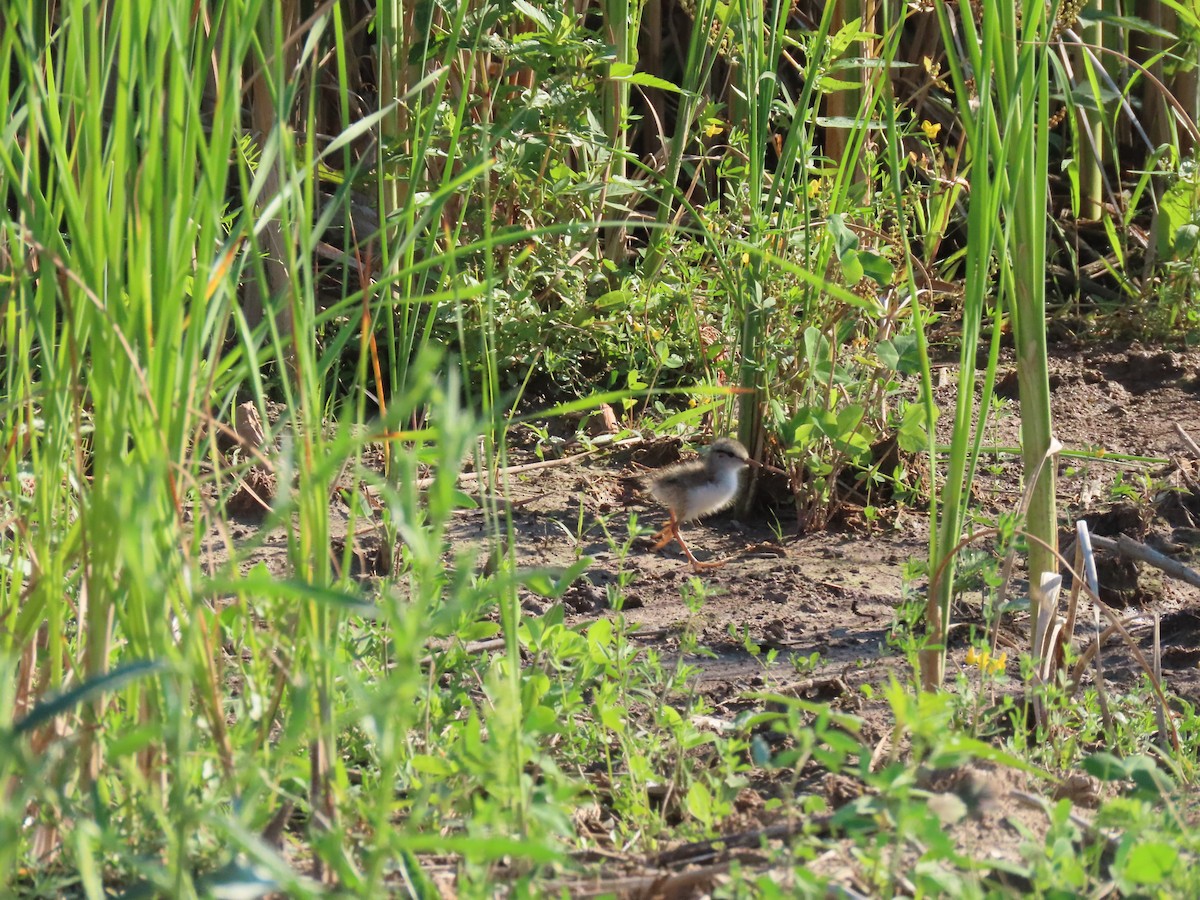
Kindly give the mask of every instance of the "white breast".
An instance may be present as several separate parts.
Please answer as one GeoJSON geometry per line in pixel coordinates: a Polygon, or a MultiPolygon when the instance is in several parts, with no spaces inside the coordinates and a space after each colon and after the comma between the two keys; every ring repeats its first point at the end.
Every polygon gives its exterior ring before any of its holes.
{"type": "Polygon", "coordinates": [[[729,468],[713,473],[713,477],[697,484],[688,491],[688,501],[685,509],[678,510],[680,520],[687,521],[697,519],[723,509],[732,504],[738,493],[740,470],[729,468]]]}

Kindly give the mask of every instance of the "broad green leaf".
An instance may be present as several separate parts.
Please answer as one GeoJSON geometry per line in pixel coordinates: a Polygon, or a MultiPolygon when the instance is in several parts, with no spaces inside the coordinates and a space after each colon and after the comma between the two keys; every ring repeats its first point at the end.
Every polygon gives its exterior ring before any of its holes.
{"type": "Polygon", "coordinates": [[[928,424],[926,420],[926,411],[923,403],[915,402],[905,405],[902,417],[901,424],[897,432],[897,440],[901,450],[911,453],[917,453],[927,448],[928,442],[928,424]]]}
{"type": "Polygon", "coordinates": [[[523,585],[540,596],[550,599],[559,599],[574,582],[592,563],[592,557],[583,557],[565,569],[537,569],[519,572],[518,577],[523,585]]]}
{"type": "Polygon", "coordinates": [[[1195,252],[1200,239],[1200,226],[1190,223],[1180,227],[1175,232],[1172,251],[1173,258],[1177,260],[1184,260],[1190,258],[1195,252]]]}
{"type": "Polygon", "coordinates": [[[1176,848],[1160,842],[1139,844],[1132,849],[1127,856],[1123,874],[1125,878],[1137,884],[1149,885],[1159,884],[1173,872],[1178,862],[1179,853],[1176,848]]]}
{"type": "Polygon", "coordinates": [[[890,261],[881,255],[868,250],[860,250],[857,255],[861,270],[881,287],[889,286],[893,280],[894,268],[890,261]]]}
{"type": "Polygon", "coordinates": [[[694,782],[689,789],[686,798],[686,807],[691,816],[707,826],[712,823],[713,809],[712,795],[706,787],[700,782],[694,782]]]}
{"type": "Polygon", "coordinates": [[[909,375],[916,374],[920,369],[920,360],[918,343],[915,334],[909,332],[878,344],[876,352],[881,362],[890,369],[902,375],[909,375]]]}
{"type": "Polygon", "coordinates": [[[540,704],[533,707],[525,717],[524,728],[527,733],[544,734],[551,734],[559,731],[559,717],[556,711],[546,706],[540,704]]]}
{"type": "Polygon", "coordinates": [[[1085,772],[1103,781],[1111,781],[1122,780],[1128,777],[1128,772],[1124,761],[1109,752],[1097,752],[1085,758],[1081,764],[1085,772]]]}
{"type": "Polygon", "coordinates": [[[513,0],[513,8],[518,11],[531,20],[537,23],[546,32],[552,32],[554,29],[545,13],[543,9],[526,0],[513,0]]]}
{"type": "Polygon", "coordinates": [[[456,768],[443,757],[426,754],[414,754],[410,759],[410,766],[417,772],[441,778],[445,778],[454,774],[456,768]]]}
{"type": "Polygon", "coordinates": [[[835,253],[841,259],[849,252],[858,248],[859,240],[856,234],[846,226],[843,215],[839,213],[835,213],[828,216],[826,223],[826,227],[834,242],[835,253]]]}
{"type": "Polygon", "coordinates": [[[853,286],[859,283],[864,276],[864,268],[860,261],[859,252],[855,250],[847,250],[840,258],[844,278],[848,286],[853,286]]]}
{"type": "Polygon", "coordinates": [[[805,358],[811,370],[815,371],[823,367],[827,370],[830,363],[831,355],[830,343],[821,330],[814,326],[808,326],[804,332],[804,340],[805,358]]]}

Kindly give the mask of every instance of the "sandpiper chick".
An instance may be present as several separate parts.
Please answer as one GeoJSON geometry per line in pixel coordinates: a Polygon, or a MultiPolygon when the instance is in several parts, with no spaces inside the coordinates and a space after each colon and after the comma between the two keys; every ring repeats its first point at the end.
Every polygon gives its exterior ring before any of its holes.
{"type": "Polygon", "coordinates": [[[676,539],[695,570],[719,567],[723,562],[701,562],[694,557],[680,533],[680,525],[721,510],[731,505],[738,494],[740,473],[751,464],[745,446],[735,440],[721,437],[711,445],[704,459],[671,466],[649,480],[651,494],[668,508],[670,515],[669,523],[653,537],[658,539],[652,550],[660,550],[676,539]]]}

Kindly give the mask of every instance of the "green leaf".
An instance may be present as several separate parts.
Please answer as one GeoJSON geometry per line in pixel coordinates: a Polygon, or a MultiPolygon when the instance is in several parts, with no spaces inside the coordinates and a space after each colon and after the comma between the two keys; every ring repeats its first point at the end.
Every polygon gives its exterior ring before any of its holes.
{"type": "Polygon", "coordinates": [[[843,215],[839,213],[835,213],[828,216],[826,224],[827,230],[834,241],[835,252],[840,260],[847,253],[856,249],[859,245],[859,240],[856,234],[846,226],[843,215]]]}
{"type": "Polygon", "coordinates": [[[834,34],[828,38],[826,51],[831,59],[838,57],[855,41],[864,35],[861,28],[862,18],[858,17],[846,23],[834,34]]]}
{"type": "Polygon", "coordinates": [[[829,340],[817,326],[808,326],[804,332],[804,340],[805,358],[811,371],[816,372],[823,370],[827,372],[831,363],[832,352],[829,340]]]}
{"type": "Polygon", "coordinates": [[[707,826],[711,825],[713,813],[713,804],[711,792],[701,782],[694,782],[688,790],[685,804],[688,811],[691,816],[707,826]]]}
{"type": "Polygon", "coordinates": [[[1127,856],[1123,877],[1137,884],[1146,885],[1155,885],[1160,883],[1172,873],[1178,861],[1179,854],[1177,849],[1165,843],[1149,843],[1136,845],[1127,856]]]}
{"type": "Polygon", "coordinates": [[[917,337],[911,332],[877,344],[876,352],[881,362],[890,369],[902,375],[912,375],[920,371],[920,358],[917,337]]]}
{"type": "Polygon", "coordinates": [[[626,712],[624,708],[618,705],[606,705],[598,709],[599,717],[602,724],[610,730],[618,734],[623,734],[625,731],[626,712]]]}
{"type": "Polygon", "coordinates": [[[559,729],[559,717],[556,711],[543,705],[538,704],[531,708],[525,718],[524,727],[525,733],[548,734],[558,733],[559,729]]]}
{"type": "Polygon", "coordinates": [[[157,723],[136,728],[122,735],[111,743],[108,748],[107,755],[108,760],[115,760],[127,756],[131,756],[139,752],[148,746],[160,735],[161,726],[157,723]]]}
{"type": "Polygon", "coordinates": [[[465,626],[457,631],[458,638],[465,642],[470,642],[488,639],[492,637],[500,631],[500,625],[494,622],[484,621],[478,621],[465,626]]]}
{"type": "Polygon", "coordinates": [[[1173,257],[1177,260],[1183,260],[1192,256],[1200,240],[1200,226],[1189,223],[1178,228],[1174,236],[1173,257]]]}
{"type": "Polygon", "coordinates": [[[71,690],[39,703],[26,715],[12,724],[12,735],[17,736],[33,730],[58,715],[104,693],[115,691],[129,683],[167,670],[165,662],[158,660],[141,660],[124,665],[92,679],[71,690]]]}
{"type": "MultiPolygon", "coordinates": [[[[852,81],[835,78],[826,74],[820,78],[818,82],[818,87],[822,92],[831,93],[842,90],[861,90],[863,86],[862,80],[852,81]]],[[[853,118],[847,121],[854,122],[853,118]]]]}
{"type": "Polygon", "coordinates": [[[873,120],[862,120],[847,116],[818,116],[815,120],[818,126],[826,128],[836,128],[875,131],[880,131],[884,129],[884,123],[873,120]]]}
{"type": "Polygon", "coordinates": [[[1112,754],[1105,752],[1097,752],[1084,759],[1081,765],[1085,772],[1103,781],[1113,781],[1122,780],[1128,777],[1128,772],[1124,761],[1112,754]]]}
{"type": "Polygon", "coordinates": [[[1138,788],[1155,795],[1163,795],[1169,793],[1173,788],[1173,781],[1168,774],[1164,772],[1153,758],[1143,755],[1136,755],[1125,760],[1125,767],[1129,777],[1134,781],[1138,788]]]}
{"type": "Polygon", "coordinates": [[[1179,179],[1164,191],[1159,203],[1159,213],[1156,237],[1157,252],[1164,258],[1179,257],[1174,251],[1174,244],[1180,229],[1192,223],[1193,210],[1200,202],[1200,190],[1197,185],[1186,179],[1179,179]]]}
{"type": "Polygon", "coordinates": [[[1169,41],[1178,41],[1178,37],[1170,31],[1137,16],[1129,15],[1121,15],[1092,8],[1089,12],[1088,18],[1093,21],[1114,26],[1118,30],[1124,32],[1139,32],[1169,41]]]}
{"type": "Polygon", "coordinates": [[[454,774],[455,768],[444,757],[427,754],[414,754],[410,760],[410,766],[417,772],[441,778],[449,777],[454,774]]]}
{"type": "Polygon", "coordinates": [[[911,453],[917,453],[927,448],[928,442],[928,425],[926,421],[926,411],[923,403],[913,402],[905,405],[901,423],[897,433],[897,440],[901,450],[911,453]]]}
{"type": "Polygon", "coordinates": [[[600,662],[607,662],[606,654],[612,643],[613,637],[613,629],[612,622],[608,619],[598,619],[585,630],[593,660],[600,662]]]}
{"type": "Polygon", "coordinates": [[[554,30],[548,18],[542,9],[527,0],[513,0],[513,8],[520,13],[540,25],[543,31],[550,32],[554,30]]]}
{"type": "Polygon", "coordinates": [[[844,278],[848,286],[853,286],[859,283],[864,276],[864,268],[860,260],[858,251],[854,250],[847,250],[840,258],[844,278]]]}
{"type": "Polygon", "coordinates": [[[298,579],[280,579],[260,564],[242,577],[225,576],[209,580],[204,587],[205,593],[226,594],[244,594],[252,596],[291,600],[302,599],[341,609],[348,613],[360,615],[366,618],[376,618],[380,613],[380,608],[356,595],[298,579]]]}
{"type": "Polygon", "coordinates": [[[582,557],[566,569],[554,569],[548,568],[528,570],[518,573],[520,583],[541,597],[552,599],[559,599],[593,562],[592,557],[582,557]]]}
{"type": "Polygon", "coordinates": [[[617,77],[610,74],[610,78],[642,86],[679,94],[688,94],[679,87],[670,81],[645,72],[636,72],[627,76],[617,77]]]}
{"type": "Polygon", "coordinates": [[[858,251],[859,264],[864,273],[882,287],[890,285],[893,279],[894,269],[890,261],[881,255],[867,250],[858,251]]]}
{"type": "Polygon", "coordinates": [[[456,488],[451,491],[452,505],[454,509],[476,509],[479,505],[474,497],[461,490],[456,488]]]}
{"type": "Polygon", "coordinates": [[[628,291],[620,290],[613,290],[602,295],[593,301],[593,305],[598,308],[619,307],[623,308],[629,306],[632,301],[631,295],[628,291]]]}

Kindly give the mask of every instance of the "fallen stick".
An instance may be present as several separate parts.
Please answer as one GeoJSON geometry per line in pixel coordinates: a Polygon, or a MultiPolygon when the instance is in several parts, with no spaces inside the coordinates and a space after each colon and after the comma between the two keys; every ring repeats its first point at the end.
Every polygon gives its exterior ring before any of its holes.
{"type": "MultiPolygon", "coordinates": [[[[609,443],[580,453],[565,457],[506,467],[496,470],[496,475],[524,473],[544,469],[566,466],[602,451],[618,447],[635,446],[643,441],[640,437],[609,443]]],[[[478,480],[481,476],[480,472],[459,473],[455,482],[460,483],[478,480]]],[[[423,490],[433,485],[435,478],[429,477],[417,481],[417,487],[423,490]]]]}
{"type": "Polygon", "coordinates": [[[1092,535],[1091,540],[1093,545],[1102,549],[1114,550],[1130,558],[1142,561],[1159,569],[1170,576],[1200,588],[1200,573],[1181,563],[1121,533],[1116,539],[1092,535]]]}
{"type": "Polygon", "coordinates": [[[1188,433],[1179,422],[1175,422],[1174,427],[1177,433],[1191,451],[1194,458],[1200,460],[1200,446],[1188,433]]]}

